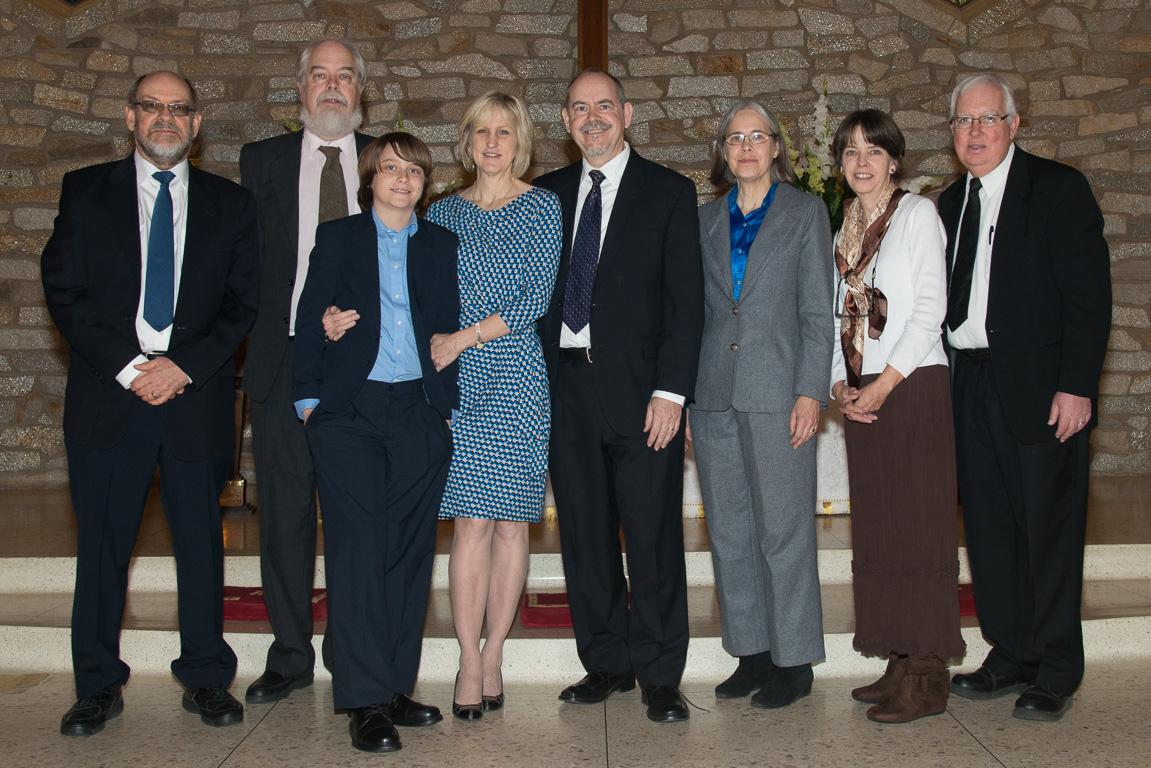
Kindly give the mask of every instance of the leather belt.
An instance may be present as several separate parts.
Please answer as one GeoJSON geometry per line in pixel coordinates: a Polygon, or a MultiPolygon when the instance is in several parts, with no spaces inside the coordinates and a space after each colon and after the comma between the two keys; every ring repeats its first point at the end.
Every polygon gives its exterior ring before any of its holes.
{"type": "Polygon", "coordinates": [[[962,354],[973,361],[978,362],[984,362],[990,359],[990,352],[989,348],[974,348],[970,349],[962,348],[956,348],[957,352],[962,354]]]}
{"type": "Polygon", "coordinates": [[[589,365],[593,363],[590,347],[560,347],[560,358],[564,360],[589,365]]]}

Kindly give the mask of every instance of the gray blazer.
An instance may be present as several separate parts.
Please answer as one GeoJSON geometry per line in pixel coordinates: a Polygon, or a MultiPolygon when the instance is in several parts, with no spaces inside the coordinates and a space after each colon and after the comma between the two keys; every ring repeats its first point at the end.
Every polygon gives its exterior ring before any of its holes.
{"type": "Polygon", "coordinates": [[[789,413],[800,394],[819,400],[826,408],[827,382],[835,340],[833,318],[828,309],[834,301],[834,265],[829,219],[824,203],[815,197],[782,182],[751,247],[739,300],[734,302],[731,269],[730,214],[726,195],[699,208],[700,232],[705,284],[705,315],[699,370],[693,409],[719,412],[733,406],[742,412],[789,413]]]}

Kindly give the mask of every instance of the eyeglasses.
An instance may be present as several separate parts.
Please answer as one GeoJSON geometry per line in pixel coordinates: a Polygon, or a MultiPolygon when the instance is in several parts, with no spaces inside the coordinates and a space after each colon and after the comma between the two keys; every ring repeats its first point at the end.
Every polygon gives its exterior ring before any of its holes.
{"type": "Polygon", "coordinates": [[[742,145],[746,140],[750,140],[754,144],[764,144],[770,139],[775,138],[774,134],[771,134],[760,131],[753,131],[749,133],[743,133],[739,132],[729,134],[724,137],[724,142],[729,145],[735,146],[742,145]]]}
{"type": "Polygon", "coordinates": [[[192,107],[185,104],[166,104],[149,100],[133,102],[133,105],[138,107],[145,112],[153,114],[160,114],[166,108],[173,117],[179,118],[188,117],[191,113],[197,111],[192,107]]]}
{"type": "Polygon", "coordinates": [[[964,116],[952,118],[949,122],[953,129],[970,129],[976,121],[984,128],[992,128],[1004,121],[1008,119],[1008,115],[989,114],[978,117],[964,116]]]}

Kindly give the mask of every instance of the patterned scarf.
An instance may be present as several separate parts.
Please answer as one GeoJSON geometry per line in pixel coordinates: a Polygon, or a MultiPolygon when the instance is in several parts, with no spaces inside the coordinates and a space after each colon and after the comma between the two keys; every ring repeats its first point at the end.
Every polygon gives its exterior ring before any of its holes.
{"type": "Polygon", "coordinates": [[[876,255],[900,200],[907,192],[891,184],[881,197],[865,226],[862,214],[862,206],[857,198],[849,201],[835,250],[836,267],[848,288],[843,310],[846,317],[841,325],[841,346],[847,366],[847,383],[854,388],[860,386],[864,340],[862,319],[870,317],[868,324],[868,335],[874,340],[881,338],[887,316],[887,299],[879,289],[866,284],[867,269],[876,255]]]}

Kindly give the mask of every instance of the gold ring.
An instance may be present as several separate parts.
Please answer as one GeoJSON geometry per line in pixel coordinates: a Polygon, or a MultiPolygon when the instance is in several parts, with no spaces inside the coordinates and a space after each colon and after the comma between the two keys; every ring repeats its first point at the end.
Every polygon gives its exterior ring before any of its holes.
{"type": "Polygon", "coordinates": [[[151,392],[151,397],[154,398],[156,397],[156,392],[154,391],[151,392]]]}
{"type": "Polygon", "coordinates": [[[816,429],[814,427],[810,429],[810,434],[813,435],[816,433],[816,429]]]}

